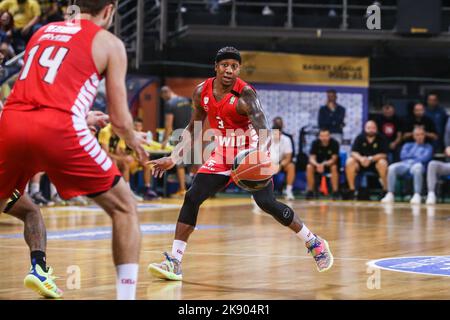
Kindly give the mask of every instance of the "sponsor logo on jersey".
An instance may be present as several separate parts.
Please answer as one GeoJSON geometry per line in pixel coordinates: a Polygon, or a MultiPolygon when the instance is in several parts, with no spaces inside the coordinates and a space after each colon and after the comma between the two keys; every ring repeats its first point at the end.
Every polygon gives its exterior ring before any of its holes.
{"type": "Polygon", "coordinates": [[[48,34],[44,34],[39,38],[38,42],[42,41],[47,40],[53,41],[64,42],[69,42],[72,38],[72,36],[68,35],[59,35],[51,33],[46,33],[48,34]]]}
{"type": "Polygon", "coordinates": [[[234,96],[232,96],[229,102],[229,104],[233,105],[236,99],[236,97],[234,96]]]}
{"type": "Polygon", "coordinates": [[[245,135],[241,135],[239,136],[218,136],[217,138],[219,146],[224,147],[242,147],[246,145],[247,140],[245,135]]]}
{"type": "Polygon", "coordinates": [[[81,30],[81,27],[79,26],[69,26],[53,25],[49,25],[45,30],[44,32],[47,33],[56,33],[69,34],[73,35],[77,33],[81,30]]]}
{"type": "Polygon", "coordinates": [[[209,101],[209,97],[204,97],[204,105],[206,106],[207,105],[209,101]]]}

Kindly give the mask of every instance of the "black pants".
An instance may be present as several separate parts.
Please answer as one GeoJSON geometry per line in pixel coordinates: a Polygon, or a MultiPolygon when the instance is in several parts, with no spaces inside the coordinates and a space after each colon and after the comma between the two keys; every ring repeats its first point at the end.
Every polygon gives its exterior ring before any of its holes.
{"type": "MultiPolygon", "coordinates": [[[[226,186],[229,181],[230,177],[224,175],[199,173],[196,176],[190,189],[186,193],[183,205],[180,212],[178,222],[194,226],[196,225],[199,208],[204,201],[215,194],[226,186]]],[[[268,186],[262,190],[252,193],[254,199],[257,204],[262,210],[271,215],[279,222],[285,226],[289,226],[292,222],[294,215],[294,213],[292,209],[286,205],[276,200],[273,191],[273,182],[270,182],[268,186]]]]}

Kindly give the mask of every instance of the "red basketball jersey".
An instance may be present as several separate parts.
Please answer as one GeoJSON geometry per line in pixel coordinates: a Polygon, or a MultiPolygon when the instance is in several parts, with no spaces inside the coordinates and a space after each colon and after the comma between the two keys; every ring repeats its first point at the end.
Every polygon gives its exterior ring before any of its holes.
{"type": "Polygon", "coordinates": [[[102,28],[87,20],[80,20],[79,24],[64,22],[51,23],[43,27],[35,33],[28,43],[24,58],[25,63],[5,106],[5,110],[30,110],[42,108],[52,108],[84,118],[94,101],[101,76],[98,72],[92,56],[92,43],[95,36],[102,28]]]}
{"type": "Polygon", "coordinates": [[[204,82],[201,97],[201,105],[207,113],[211,128],[218,130],[216,136],[217,150],[224,149],[243,149],[248,148],[253,144],[257,143],[257,138],[256,131],[254,130],[248,117],[238,113],[236,109],[239,98],[244,88],[248,84],[238,77],[234,86],[230,93],[226,94],[220,101],[216,101],[213,92],[213,85],[215,78],[209,78],[204,82]]]}

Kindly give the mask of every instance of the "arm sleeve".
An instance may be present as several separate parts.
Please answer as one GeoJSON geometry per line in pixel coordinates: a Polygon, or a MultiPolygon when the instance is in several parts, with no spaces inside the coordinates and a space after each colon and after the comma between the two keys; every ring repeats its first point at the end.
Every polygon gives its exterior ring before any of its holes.
{"type": "Polygon", "coordinates": [[[409,158],[409,149],[410,143],[406,143],[406,145],[405,143],[401,149],[400,156],[400,160],[405,160],[409,158]]]}

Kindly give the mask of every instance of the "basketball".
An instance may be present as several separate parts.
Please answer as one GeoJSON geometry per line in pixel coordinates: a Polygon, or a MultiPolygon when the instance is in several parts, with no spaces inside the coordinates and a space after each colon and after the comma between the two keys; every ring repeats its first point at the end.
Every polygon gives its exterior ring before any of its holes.
{"type": "Polygon", "coordinates": [[[231,177],[236,184],[243,189],[252,192],[257,191],[265,188],[269,183],[273,175],[276,173],[276,169],[270,158],[262,151],[254,149],[247,149],[238,153],[234,160],[232,170],[231,177]]]}

